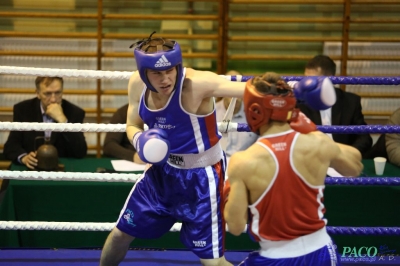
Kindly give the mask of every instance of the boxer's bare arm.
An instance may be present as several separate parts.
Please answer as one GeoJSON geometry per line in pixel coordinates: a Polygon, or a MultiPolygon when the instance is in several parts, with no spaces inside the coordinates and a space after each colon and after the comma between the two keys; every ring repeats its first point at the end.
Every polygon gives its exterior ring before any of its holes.
{"type": "Polygon", "coordinates": [[[228,170],[229,181],[231,187],[227,202],[225,206],[224,215],[225,219],[227,223],[229,232],[235,235],[240,235],[243,231],[247,223],[247,209],[249,204],[248,201],[248,191],[244,179],[250,175],[254,172],[252,166],[246,163],[247,160],[242,160],[246,155],[246,151],[234,153],[229,161],[228,170]]]}
{"type": "Polygon", "coordinates": [[[339,153],[339,149],[332,140],[322,132],[316,131],[306,134],[300,134],[294,146],[293,161],[295,167],[308,183],[315,186],[320,186],[324,185],[327,171],[332,159],[339,153]]]}
{"type": "Polygon", "coordinates": [[[192,69],[188,69],[186,77],[187,81],[190,85],[194,92],[199,93],[199,98],[220,97],[228,97],[243,98],[245,86],[245,82],[235,82],[229,81],[215,73],[207,71],[197,71],[192,69]]]}
{"type": "Polygon", "coordinates": [[[359,176],[362,170],[363,166],[361,160],[361,155],[359,151],[355,148],[351,146],[338,143],[334,142],[330,137],[318,131],[311,133],[316,136],[316,142],[318,149],[320,158],[323,158],[329,162],[329,166],[333,168],[337,171],[344,176],[359,176]]]}
{"type": "Polygon", "coordinates": [[[128,98],[129,104],[127,113],[126,130],[127,136],[129,140],[132,140],[136,132],[143,130],[144,123],[140,117],[138,112],[140,97],[144,87],[144,85],[137,71],[132,74],[130,78],[128,86],[128,98]]]}
{"type": "Polygon", "coordinates": [[[299,169],[306,167],[309,174],[306,173],[304,176],[309,177],[312,184],[317,185],[319,183],[323,184],[327,172],[327,168],[331,167],[344,176],[358,176],[362,170],[361,155],[358,150],[350,146],[337,143],[325,134],[319,131],[315,131],[305,135],[304,134],[300,135],[295,147],[295,158],[297,158],[295,164],[299,169]]]}
{"type": "Polygon", "coordinates": [[[363,165],[361,161],[362,157],[360,152],[354,147],[338,143],[334,143],[339,147],[340,151],[335,158],[331,161],[331,166],[344,176],[356,177],[359,176],[363,168],[363,165]]]}

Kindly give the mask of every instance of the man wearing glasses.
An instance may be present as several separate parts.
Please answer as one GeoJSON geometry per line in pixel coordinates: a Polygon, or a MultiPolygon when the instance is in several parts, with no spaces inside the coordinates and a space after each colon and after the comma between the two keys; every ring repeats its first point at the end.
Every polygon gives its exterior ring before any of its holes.
{"type": "MultiPolygon", "coordinates": [[[[13,122],[34,122],[57,123],[83,123],[85,115],[85,111],[77,106],[66,100],[62,99],[63,91],[63,79],[59,77],[37,77],[35,81],[36,87],[36,97],[16,104],[13,109],[13,122]]],[[[45,137],[50,139],[50,143],[56,147],[59,157],[81,158],[87,155],[87,146],[85,138],[82,132],[20,131],[11,131],[4,146],[4,156],[15,163],[26,165],[30,169],[35,169],[37,162],[35,150],[42,144],[45,137]],[[38,137],[44,137],[37,140],[35,139],[38,137]]]]}

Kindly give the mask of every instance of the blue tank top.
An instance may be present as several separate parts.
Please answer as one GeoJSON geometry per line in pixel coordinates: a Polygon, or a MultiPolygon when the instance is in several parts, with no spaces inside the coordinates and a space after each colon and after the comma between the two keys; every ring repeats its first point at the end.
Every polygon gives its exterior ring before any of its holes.
{"type": "Polygon", "coordinates": [[[156,110],[150,110],[145,103],[146,87],[142,93],[139,105],[139,114],[144,123],[148,125],[149,128],[160,128],[166,131],[168,135],[168,139],[170,143],[170,152],[177,154],[197,154],[205,151],[217,144],[222,135],[218,131],[216,120],[215,101],[213,110],[210,114],[204,115],[198,115],[192,114],[184,110],[181,104],[181,97],[186,68],[184,68],[182,72],[182,78],[176,80],[181,83],[172,93],[167,103],[163,108],[156,110]]]}

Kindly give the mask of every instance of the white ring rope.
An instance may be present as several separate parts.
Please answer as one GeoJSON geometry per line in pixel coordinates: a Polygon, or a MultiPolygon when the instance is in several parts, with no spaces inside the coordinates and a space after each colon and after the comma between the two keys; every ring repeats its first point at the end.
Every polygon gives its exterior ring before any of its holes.
{"type": "Polygon", "coordinates": [[[107,124],[85,123],[53,123],[31,122],[0,122],[0,130],[19,131],[43,131],[66,132],[126,132],[126,124],[107,124]]]}
{"type": "Polygon", "coordinates": [[[69,181],[86,181],[109,182],[120,182],[135,183],[139,178],[142,174],[136,174],[102,173],[76,172],[56,172],[48,171],[50,172],[34,171],[16,171],[2,170],[0,175],[0,179],[30,180],[38,180],[69,181]]]}
{"type": "Polygon", "coordinates": [[[97,223],[89,222],[85,223],[71,222],[51,222],[29,221],[0,221],[0,229],[5,230],[49,230],[72,231],[111,231],[115,225],[115,223],[97,223]]]}
{"type": "Polygon", "coordinates": [[[22,67],[9,66],[0,66],[0,73],[3,74],[33,75],[36,76],[48,76],[69,77],[84,78],[107,79],[123,79],[128,80],[133,72],[123,71],[124,72],[118,71],[111,71],[89,70],[69,69],[47,68],[22,67]]]}
{"type": "MultiPolygon", "coordinates": [[[[71,231],[111,231],[115,226],[116,222],[110,223],[105,223],[83,222],[52,222],[30,221],[0,221],[0,230],[48,230],[71,231]]],[[[181,230],[182,224],[180,223],[176,223],[171,227],[170,232],[178,232],[181,230]]]]}
{"type": "MultiPolygon", "coordinates": [[[[116,223],[105,223],[83,222],[52,222],[30,221],[0,221],[0,230],[48,230],[71,231],[110,231],[114,228],[116,223]]],[[[176,223],[168,230],[171,232],[180,232],[183,223],[176,223]]],[[[247,232],[247,224],[243,231],[243,232],[247,232]]],[[[227,225],[225,230],[229,232],[227,225]]]]}
{"type": "MultiPolygon", "coordinates": [[[[25,122],[0,122],[0,131],[43,131],[66,132],[126,132],[126,124],[113,124],[79,123],[59,123],[25,122]]],[[[237,127],[238,123],[234,123],[218,122],[218,130],[221,132],[233,132],[237,131],[237,127]]]]}
{"type": "MultiPolygon", "coordinates": [[[[72,77],[79,78],[110,79],[129,80],[130,76],[135,72],[123,71],[115,71],[93,70],[67,69],[51,68],[42,68],[28,67],[6,66],[0,66],[0,74],[11,74],[22,75],[45,76],[72,77]]],[[[229,80],[231,76],[219,75],[229,80]]]]}

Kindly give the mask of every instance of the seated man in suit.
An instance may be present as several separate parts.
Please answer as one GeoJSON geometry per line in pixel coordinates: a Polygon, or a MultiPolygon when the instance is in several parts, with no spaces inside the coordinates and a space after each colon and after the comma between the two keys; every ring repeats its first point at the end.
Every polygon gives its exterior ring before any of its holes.
{"type": "MultiPolygon", "coordinates": [[[[128,140],[126,132],[107,132],[104,142],[103,149],[103,154],[107,156],[126,160],[136,162],[134,163],[145,164],[140,158],[132,144],[130,140],[128,140]]],[[[109,124],[126,124],[127,117],[128,103],[118,109],[114,114],[111,119],[109,124]]]]}
{"type": "MultiPolygon", "coordinates": [[[[333,107],[322,111],[317,111],[309,107],[305,104],[298,104],[299,109],[316,124],[319,125],[367,125],[365,121],[362,113],[361,98],[356,94],[344,91],[339,88],[335,88],[336,96],[336,102],[333,107]]],[[[305,71],[305,76],[334,76],[336,72],[336,65],[332,59],[324,55],[317,55],[306,64],[305,71]]],[[[373,140],[369,134],[327,134],[332,137],[334,141],[340,143],[352,146],[359,150],[362,154],[368,151],[371,148],[373,140]]]]}
{"type": "MultiPolygon", "coordinates": [[[[15,104],[13,110],[13,122],[36,122],[59,123],[83,123],[85,112],[77,106],[66,100],[62,99],[63,93],[63,79],[59,77],[37,77],[35,81],[37,97],[15,104]]],[[[36,137],[45,137],[50,138],[50,142],[57,149],[59,157],[64,157],[81,158],[87,155],[87,144],[83,132],[54,132],[48,131],[44,132],[36,131],[11,131],[4,146],[4,156],[15,163],[24,164],[30,169],[34,169],[37,165],[37,161],[35,148],[38,148],[43,142],[36,141],[36,137]]]]}
{"type": "MultiPolygon", "coordinates": [[[[392,134],[385,134],[386,150],[388,154],[389,161],[394,164],[400,167],[400,134],[396,134],[394,133],[392,134]]],[[[400,125],[400,108],[395,111],[394,111],[390,117],[388,124],[391,125],[400,125]]]]}
{"type": "MultiPolygon", "coordinates": [[[[394,133],[390,134],[389,133],[385,134],[381,134],[377,141],[373,146],[363,157],[365,159],[372,159],[375,157],[385,157],[391,163],[400,167],[400,133],[394,133]]],[[[393,112],[388,121],[387,125],[400,125],[400,108],[399,108],[393,112]]]]}

